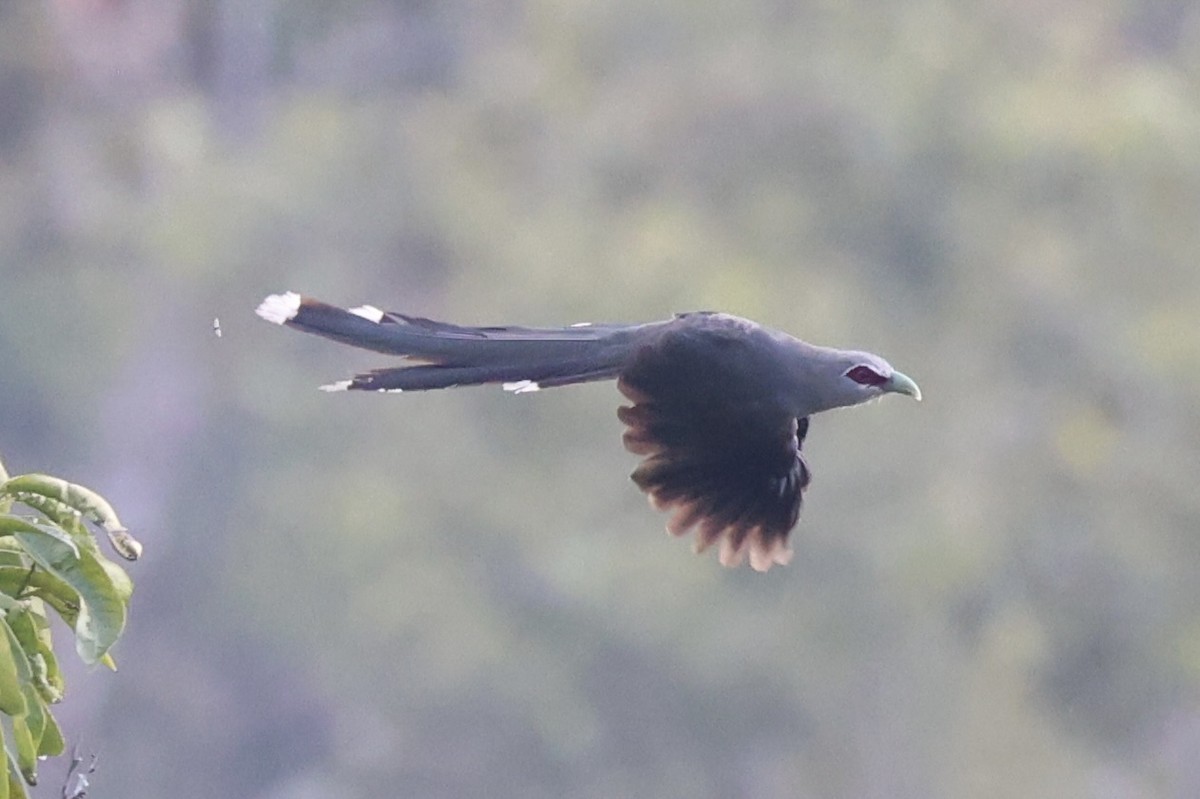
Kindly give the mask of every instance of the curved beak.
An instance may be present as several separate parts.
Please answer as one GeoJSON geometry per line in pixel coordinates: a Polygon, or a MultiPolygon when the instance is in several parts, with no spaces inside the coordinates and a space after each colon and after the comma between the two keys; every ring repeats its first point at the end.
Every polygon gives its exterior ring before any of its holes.
{"type": "Polygon", "coordinates": [[[919,386],[909,377],[898,371],[894,371],[889,379],[883,386],[885,393],[899,393],[907,395],[917,401],[921,401],[922,397],[919,386]]]}

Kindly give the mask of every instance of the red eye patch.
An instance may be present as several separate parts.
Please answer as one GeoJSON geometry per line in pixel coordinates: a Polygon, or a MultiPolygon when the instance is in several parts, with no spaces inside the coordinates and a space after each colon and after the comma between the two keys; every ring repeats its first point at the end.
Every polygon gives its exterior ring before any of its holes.
{"type": "Polygon", "coordinates": [[[869,367],[863,365],[859,365],[849,370],[845,375],[858,384],[876,386],[887,382],[888,378],[877,373],[869,367]]]}

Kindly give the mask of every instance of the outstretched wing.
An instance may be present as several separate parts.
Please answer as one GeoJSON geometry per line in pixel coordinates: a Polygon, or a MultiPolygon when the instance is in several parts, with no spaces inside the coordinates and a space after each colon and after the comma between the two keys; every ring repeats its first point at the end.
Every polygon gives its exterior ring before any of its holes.
{"type": "Polygon", "coordinates": [[[683,325],[642,348],[619,377],[618,388],[635,404],[618,409],[619,418],[628,426],[623,443],[632,453],[647,456],[631,476],[656,508],[673,512],[666,529],[675,536],[696,530],[695,548],[699,552],[719,541],[721,564],[735,566],[748,557],[752,568],[762,571],[791,559],[787,536],[798,520],[803,491],[810,481],[810,473],[799,449],[808,428],[808,417],[797,418],[780,399],[775,369],[759,369],[765,343],[716,318],[694,327],[683,325]]]}

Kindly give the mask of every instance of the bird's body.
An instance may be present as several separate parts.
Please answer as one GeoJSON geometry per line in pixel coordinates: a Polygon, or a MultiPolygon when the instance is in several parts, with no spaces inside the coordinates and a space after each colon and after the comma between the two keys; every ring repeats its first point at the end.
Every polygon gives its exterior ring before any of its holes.
{"type": "Polygon", "coordinates": [[[266,298],[256,312],[265,319],[366,349],[404,357],[411,364],[372,371],[322,388],[331,390],[413,391],[497,382],[515,393],[612,378],[632,404],[619,409],[626,449],[646,458],[631,476],[656,508],[674,511],[667,528],[675,536],[696,529],[698,552],[719,541],[721,563],[734,566],[746,559],[760,572],[791,557],[786,538],[796,523],[810,473],[800,451],[812,413],[857,404],[891,391],[921,398],[915,383],[872,354],[818,347],[736,316],[711,312],[683,313],[669,320],[636,325],[578,325],[562,328],[464,327],[362,306],[347,311],[290,292],[266,298]]]}

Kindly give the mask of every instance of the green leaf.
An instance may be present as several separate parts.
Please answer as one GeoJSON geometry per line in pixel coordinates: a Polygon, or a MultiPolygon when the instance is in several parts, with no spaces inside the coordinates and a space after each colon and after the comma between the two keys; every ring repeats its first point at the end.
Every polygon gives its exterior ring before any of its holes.
{"type": "Polygon", "coordinates": [[[16,536],[20,533],[38,533],[52,537],[66,546],[77,556],[79,549],[77,543],[66,531],[55,525],[50,525],[33,522],[13,515],[0,516],[0,534],[16,536]]]}
{"type": "Polygon", "coordinates": [[[42,701],[48,704],[54,704],[62,700],[62,692],[54,684],[51,679],[49,666],[44,654],[39,652],[30,658],[30,664],[33,670],[33,681],[34,687],[42,701]]]}
{"type": "Polygon", "coordinates": [[[142,544],[124,528],[106,528],[105,529],[112,547],[120,556],[129,561],[134,561],[141,557],[143,549],[142,544]]]}
{"type": "Polygon", "coordinates": [[[37,749],[27,716],[13,717],[12,724],[12,730],[16,753],[17,766],[25,782],[30,785],[37,785],[36,762],[36,753],[37,749]]]}
{"type": "Polygon", "coordinates": [[[20,611],[11,611],[4,616],[0,626],[9,645],[17,671],[18,677],[23,685],[32,684],[33,678],[33,671],[29,661],[29,655],[24,648],[12,628],[10,621],[11,616],[20,611]]]}
{"type": "Polygon", "coordinates": [[[35,569],[0,566],[0,609],[8,610],[4,600],[12,601],[11,597],[22,585],[26,585],[26,604],[36,602],[42,609],[32,613],[33,618],[38,619],[38,635],[41,642],[40,648],[57,670],[57,664],[53,661],[52,646],[48,623],[45,618],[44,605],[52,607],[69,626],[75,628],[80,600],[78,593],[66,583],[42,568],[35,569]]]}
{"type": "Polygon", "coordinates": [[[13,634],[16,641],[28,658],[39,653],[39,643],[38,632],[28,607],[23,603],[18,603],[6,613],[6,621],[13,634]]]}
{"type": "Polygon", "coordinates": [[[107,574],[113,585],[116,594],[123,604],[127,607],[133,592],[134,584],[126,571],[118,564],[98,554],[97,561],[107,574]]]}
{"type": "Polygon", "coordinates": [[[49,623],[44,611],[44,607],[39,600],[31,600],[30,618],[37,629],[38,647],[38,657],[34,677],[36,686],[47,703],[52,704],[60,702],[66,687],[54,652],[49,623]]]}
{"type": "MultiPolygon", "coordinates": [[[[14,532],[15,536],[38,565],[71,587],[79,595],[79,605],[73,624],[76,635],[76,649],[82,659],[90,665],[98,662],[117,639],[124,627],[126,615],[125,591],[114,584],[108,572],[93,554],[85,550],[71,549],[55,536],[48,535],[37,529],[34,533],[27,530],[14,532]]],[[[67,619],[67,615],[55,600],[62,597],[47,597],[47,601],[67,619]]]]}
{"type": "Polygon", "coordinates": [[[62,753],[65,749],[65,743],[60,729],[56,720],[47,706],[44,710],[45,725],[38,748],[38,755],[43,757],[56,756],[62,753]]]}
{"type": "Polygon", "coordinates": [[[7,765],[7,780],[3,781],[6,783],[8,799],[29,799],[23,783],[17,776],[18,770],[15,762],[12,753],[6,751],[6,756],[4,760],[7,765]]]}
{"type": "Polygon", "coordinates": [[[38,591],[35,596],[55,610],[66,625],[74,629],[76,625],[80,601],[77,595],[70,587],[54,578],[59,583],[66,586],[65,591],[70,594],[71,599],[65,599],[63,593],[47,591],[38,591]]]}
{"type": "MultiPolygon", "coordinates": [[[[30,563],[18,566],[6,565],[0,565],[0,596],[4,596],[14,603],[21,591],[33,588],[32,581],[34,570],[34,566],[30,563]]],[[[1,610],[8,610],[8,606],[0,609],[1,610]]]]}
{"type": "MultiPolygon", "coordinates": [[[[47,709],[45,704],[37,694],[32,685],[26,685],[25,689],[26,701],[28,712],[22,719],[29,729],[35,749],[34,754],[35,759],[40,749],[42,738],[46,729],[46,723],[47,709]]],[[[32,766],[36,769],[36,763],[32,766]]]]}
{"type": "Polygon", "coordinates": [[[21,494],[35,494],[56,500],[70,506],[79,512],[88,515],[102,525],[121,526],[111,505],[94,491],[50,475],[32,473],[12,477],[0,484],[0,494],[12,496],[20,500],[21,494]]]}
{"type": "Polygon", "coordinates": [[[39,502],[35,497],[44,497],[67,506],[73,511],[87,516],[103,527],[114,549],[126,560],[136,560],[141,554],[143,546],[122,526],[112,506],[98,494],[90,489],[52,476],[41,474],[28,474],[11,478],[0,484],[0,496],[10,496],[42,511],[69,530],[69,520],[54,506],[39,502]]]}
{"type": "MultiPolygon", "coordinates": [[[[21,687],[20,667],[17,660],[25,660],[26,669],[29,663],[10,635],[0,635],[0,711],[11,716],[20,716],[26,712],[25,700],[21,687]]],[[[3,628],[8,629],[5,623],[3,628]]]]}
{"type": "Polygon", "coordinates": [[[16,779],[11,756],[7,751],[5,744],[3,726],[0,724],[0,749],[3,753],[3,775],[0,775],[0,799],[16,799],[20,797],[25,797],[24,788],[20,781],[16,779]]]}
{"type": "Polygon", "coordinates": [[[34,687],[34,673],[29,658],[29,650],[36,652],[38,645],[37,634],[27,607],[19,604],[17,609],[8,611],[0,625],[3,632],[0,636],[7,645],[16,669],[16,675],[21,684],[24,712],[12,715],[12,730],[18,767],[26,783],[34,786],[37,780],[36,769],[38,752],[42,736],[46,726],[43,702],[34,687]]]}
{"type": "Polygon", "coordinates": [[[39,512],[55,525],[60,527],[80,544],[93,548],[97,548],[94,537],[84,523],[82,514],[77,510],[58,500],[45,496],[23,492],[16,495],[20,502],[30,508],[39,512]]]}
{"type": "MultiPolygon", "coordinates": [[[[61,697],[61,691],[56,689],[50,682],[46,653],[49,649],[48,643],[44,641],[35,619],[36,614],[28,604],[21,603],[16,610],[9,611],[6,620],[20,648],[25,654],[31,674],[29,681],[23,683],[26,695],[26,702],[30,715],[40,711],[30,704],[32,698],[39,705],[45,702],[58,701],[61,697]]],[[[40,739],[42,722],[36,719],[31,719],[35,742],[40,739]]],[[[18,657],[17,662],[19,676],[23,678],[18,657]]],[[[53,665],[57,671],[57,663],[53,665]]]]}
{"type": "MultiPolygon", "coordinates": [[[[46,570],[35,570],[30,574],[31,561],[14,565],[5,564],[0,559],[0,592],[15,596],[23,585],[28,589],[37,589],[38,595],[52,594],[65,603],[78,605],[79,593],[65,582],[46,570]]],[[[128,574],[121,566],[105,557],[93,547],[74,547],[73,554],[85,551],[101,567],[108,576],[117,597],[126,606],[133,593],[133,583],[128,574]]],[[[64,543],[70,543],[52,526],[18,520],[19,524],[8,525],[14,529],[32,533],[39,532],[49,535],[64,543]]],[[[23,546],[14,535],[13,540],[19,546],[23,546]]]]}

